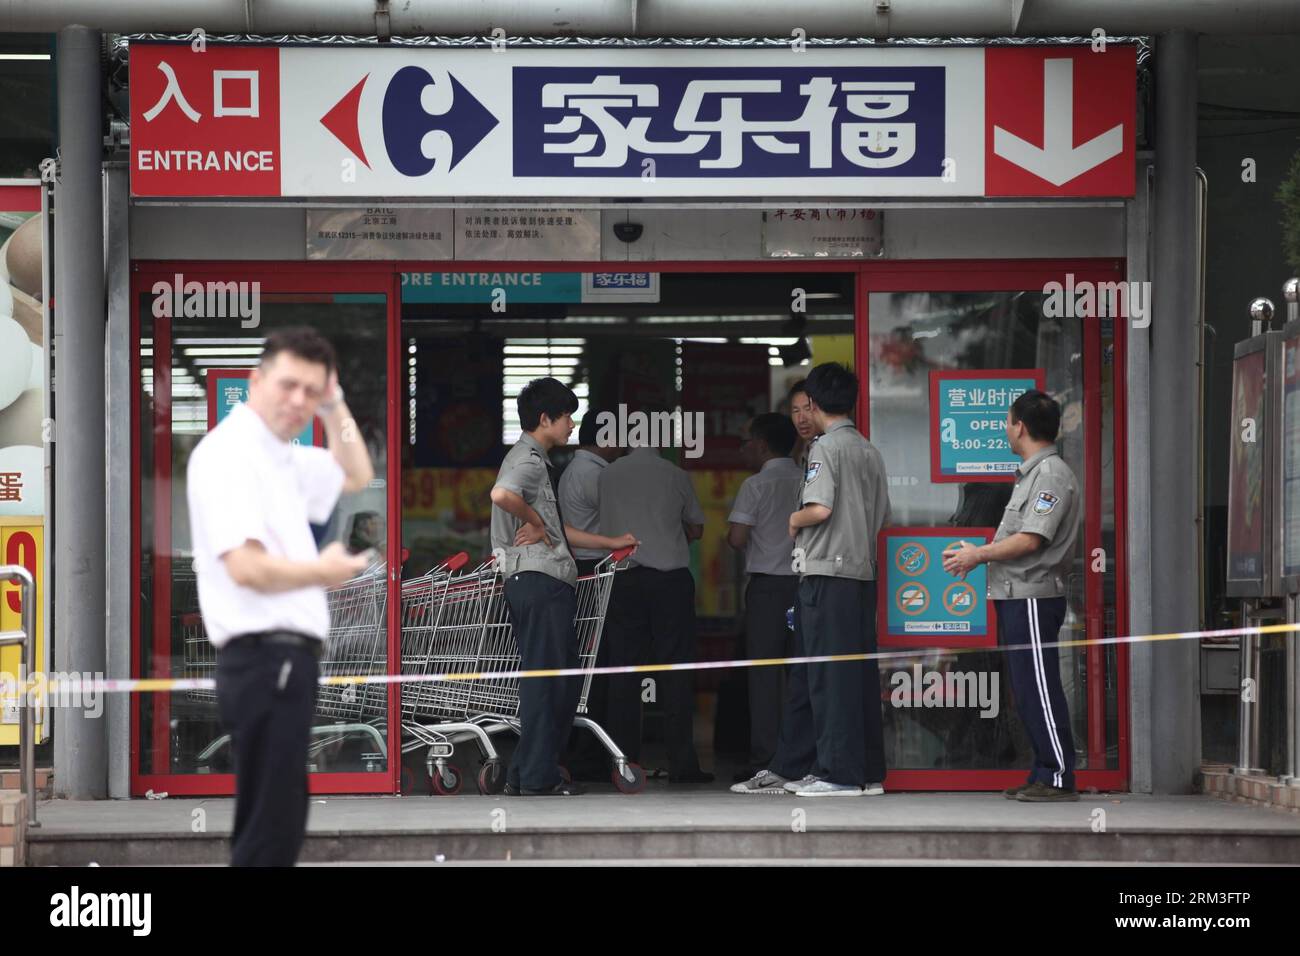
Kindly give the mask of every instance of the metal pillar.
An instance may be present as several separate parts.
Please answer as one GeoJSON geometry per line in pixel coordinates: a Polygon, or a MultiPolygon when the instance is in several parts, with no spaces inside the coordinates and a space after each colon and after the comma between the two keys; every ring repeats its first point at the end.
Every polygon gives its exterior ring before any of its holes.
{"type": "MultiPolygon", "coordinates": [[[[106,489],[108,554],[130,555],[132,519],[131,468],[131,399],[130,352],[139,346],[130,337],[130,292],[128,216],[128,168],[124,162],[105,167],[104,180],[107,253],[108,338],[106,431],[108,467],[106,489]]],[[[120,560],[107,564],[107,673],[110,678],[130,678],[131,624],[131,562],[120,560]]],[[[105,713],[108,754],[108,789],[110,798],[123,799],[130,797],[130,696],[119,694],[105,695],[105,713]]]]}
{"type": "MultiPolygon", "coordinates": [[[[102,202],[102,110],[101,35],[97,30],[72,25],[59,31],[57,38],[58,137],[60,169],[56,195],[54,312],[56,513],[54,646],[57,671],[102,674],[105,669],[105,319],[102,202]]],[[[105,723],[71,707],[54,710],[55,786],[59,794],[75,799],[96,799],[106,797],[107,765],[105,723]]]]}
{"type": "MultiPolygon", "coordinates": [[[[1257,634],[1242,634],[1239,639],[1240,653],[1240,672],[1241,690],[1239,696],[1238,757],[1235,773],[1242,775],[1258,775],[1264,773],[1260,765],[1260,731],[1261,697],[1260,677],[1261,637],[1257,634]]],[[[1246,627],[1260,623],[1259,616],[1249,601],[1241,601],[1241,626],[1246,627]]]]}
{"type": "MultiPolygon", "coordinates": [[[[1152,472],[1150,485],[1152,622],[1156,632],[1197,631],[1200,621],[1196,556],[1198,550],[1197,499],[1198,469],[1185,465],[1195,459],[1200,418],[1192,382],[1196,382],[1197,338],[1196,119],[1197,36],[1183,30],[1159,35],[1156,47],[1156,154],[1150,386],[1152,472]]],[[[1198,649],[1195,641],[1156,642],[1151,648],[1151,784],[1154,793],[1190,793],[1200,758],[1198,649]]]]}

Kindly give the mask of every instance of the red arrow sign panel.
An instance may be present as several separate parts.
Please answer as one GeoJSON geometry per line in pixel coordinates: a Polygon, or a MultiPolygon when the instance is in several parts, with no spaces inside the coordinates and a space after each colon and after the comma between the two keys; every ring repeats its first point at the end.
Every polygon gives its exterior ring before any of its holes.
{"type": "Polygon", "coordinates": [[[1136,49],[1130,45],[1108,45],[1103,53],[1088,48],[992,47],[985,51],[986,91],[986,196],[1133,196],[1135,184],[1136,49]]]}

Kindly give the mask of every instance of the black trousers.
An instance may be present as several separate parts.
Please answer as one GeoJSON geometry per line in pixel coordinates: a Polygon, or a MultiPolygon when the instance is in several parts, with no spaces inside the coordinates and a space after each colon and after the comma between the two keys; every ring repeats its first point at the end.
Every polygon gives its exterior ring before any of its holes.
{"type": "MultiPolygon", "coordinates": [[[[575,628],[576,590],[566,583],[541,572],[523,571],[506,578],[504,590],[523,670],[578,667],[578,654],[575,628]]],[[[581,677],[520,678],[519,689],[521,734],[507,774],[507,781],[515,787],[531,790],[548,790],[560,782],[559,757],[572,727],[581,688],[581,677]]]]}
{"type": "MultiPolygon", "coordinates": [[[[816,775],[834,783],[860,786],[885,780],[885,766],[878,661],[873,660],[808,664],[808,683],[817,747],[816,775]]],[[[872,653],[876,652],[876,582],[812,575],[802,578],[799,591],[806,652],[808,656],[872,653]]]]}
{"type": "Polygon", "coordinates": [[[231,733],[236,781],[236,808],[232,839],[232,864],[236,866],[294,866],[304,840],[308,809],[307,755],[318,682],[318,661],[309,648],[291,645],[234,641],[218,651],[216,680],[219,713],[226,732],[231,733]]]}
{"type": "MultiPolygon", "coordinates": [[[[609,666],[694,662],[696,649],[694,580],[688,568],[665,571],[637,566],[615,576],[607,618],[605,639],[609,644],[609,666]]],[[[670,776],[699,772],[699,765],[693,739],[694,675],[691,671],[648,674],[611,675],[607,705],[608,731],[628,759],[640,761],[643,682],[649,677],[655,698],[664,707],[670,776]]]]}
{"type": "MultiPolygon", "coordinates": [[[[814,771],[817,755],[817,739],[813,718],[809,689],[807,664],[790,664],[785,669],[784,701],[777,747],[767,769],[790,780],[799,780],[814,771]]],[[[794,602],[794,629],[792,635],[791,657],[809,656],[803,634],[802,611],[797,596],[794,602]]]]}
{"type": "MultiPolygon", "coordinates": [[[[798,577],[793,575],[753,574],[746,588],[745,627],[745,656],[751,660],[793,656],[794,636],[786,624],[787,612],[798,600],[798,577]]],[[[784,682],[783,666],[770,665],[747,668],[750,722],[750,766],[755,769],[767,768],[776,752],[781,725],[784,682]]]]}
{"type": "Polygon", "coordinates": [[[1058,788],[1075,789],[1075,754],[1067,702],[1061,681],[1057,643],[1066,612],[1066,597],[996,600],[999,642],[1003,646],[1027,645],[1024,649],[1009,651],[1006,655],[1013,697],[1017,712],[1030,738],[1034,756],[1027,782],[1039,782],[1058,788]]]}

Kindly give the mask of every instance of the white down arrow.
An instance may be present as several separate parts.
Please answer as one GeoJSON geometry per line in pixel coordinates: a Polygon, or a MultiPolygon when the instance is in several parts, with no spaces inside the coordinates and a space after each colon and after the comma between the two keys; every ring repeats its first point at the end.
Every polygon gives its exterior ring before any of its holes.
{"type": "Polygon", "coordinates": [[[1000,127],[994,126],[994,151],[997,155],[1055,185],[1060,186],[1121,153],[1123,149],[1123,124],[1117,125],[1078,147],[1073,146],[1073,61],[1070,57],[1044,60],[1044,142],[1041,148],[1000,127]]]}

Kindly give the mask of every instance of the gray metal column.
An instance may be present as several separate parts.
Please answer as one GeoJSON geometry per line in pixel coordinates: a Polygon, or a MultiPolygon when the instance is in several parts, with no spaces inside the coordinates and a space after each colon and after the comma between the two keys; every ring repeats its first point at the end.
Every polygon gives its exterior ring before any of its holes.
{"type": "MultiPolygon", "coordinates": [[[[130,351],[136,347],[130,337],[130,261],[128,224],[129,192],[127,163],[115,163],[105,167],[104,180],[107,251],[106,271],[108,316],[107,405],[105,417],[108,470],[106,482],[107,546],[110,555],[130,555],[131,543],[131,402],[130,351]]],[[[120,560],[107,563],[107,677],[130,678],[131,622],[131,562],[120,560]]],[[[108,755],[108,794],[113,799],[129,798],[130,698],[122,693],[106,696],[105,709],[108,755]]]]}
{"type": "MultiPolygon", "coordinates": [[[[1196,224],[1197,37],[1180,30],[1158,36],[1156,44],[1156,164],[1153,233],[1153,316],[1150,341],[1151,481],[1150,485],[1152,624],[1156,632],[1195,631],[1200,623],[1196,559],[1198,549],[1196,448],[1200,419],[1195,388],[1197,353],[1197,274],[1198,242],[1196,224]]],[[[1198,641],[1161,641],[1151,645],[1151,785],[1154,793],[1190,793],[1200,757],[1200,729],[1198,641]]]]}
{"type": "MultiPolygon", "coordinates": [[[[57,35],[57,88],[60,177],[56,187],[54,341],[56,526],[55,557],[55,670],[100,673],[105,672],[105,301],[102,209],[101,34],[96,30],[70,25],[57,35]]],[[[64,708],[54,710],[55,790],[74,800],[106,797],[107,763],[105,720],[87,718],[80,709],[64,708]]]]}
{"type": "MultiPolygon", "coordinates": [[[[1152,634],[1151,577],[1151,495],[1153,463],[1151,456],[1150,325],[1139,329],[1130,324],[1126,337],[1127,463],[1127,575],[1129,583],[1128,634],[1152,634]]],[[[1129,646],[1130,788],[1134,793],[1152,792],[1152,713],[1151,696],[1153,643],[1137,643],[1129,646]]],[[[1151,282],[1151,221],[1154,179],[1150,156],[1144,155],[1138,160],[1135,198],[1129,205],[1126,220],[1127,279],[1132,282],[1151,282]]]]}

